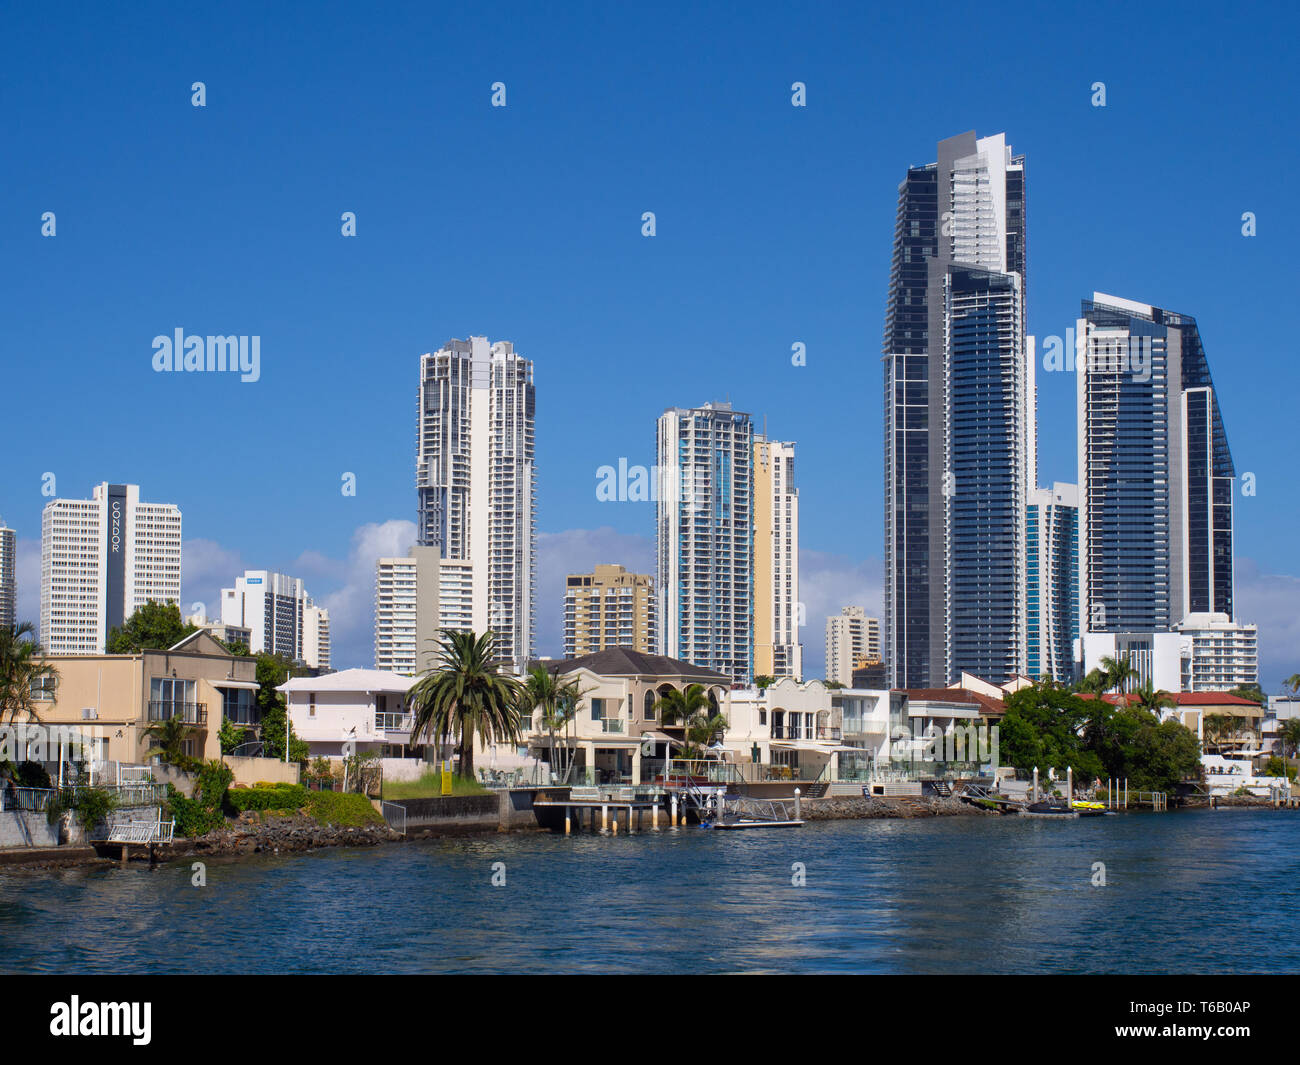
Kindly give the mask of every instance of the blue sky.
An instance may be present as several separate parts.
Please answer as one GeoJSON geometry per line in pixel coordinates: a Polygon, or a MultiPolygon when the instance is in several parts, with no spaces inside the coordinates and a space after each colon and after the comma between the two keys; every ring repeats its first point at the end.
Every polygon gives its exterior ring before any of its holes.
{"type": "MultiPolygon", "coordinates": [[[[665,407],[726,398],[799,446],[807,673],[821,671],[824,615],[848,600],[879,610],[882,536],[880,345],[897,186],[908,165],[932,161],[936,140],[969,129],[1006,135],[1028,157],[1029,317],[1034,334],[1063,334],[1094,289],[1169,307],[1198,317],[1239,471],[1256,473],[1257,496],[1237,498],[1238,616],[1260,623],[1265,688],[1300,668],[1293,425],[1297,370],[1287,308],[1294,303],[1295,172],[1294,12],[1094,3],[1036,12],[1020,5],[942,5],[868,12],[857,5],[397,5],[7,6],[0,16],[0,275],[7,461],[0,514],[23,538],[20,602],[36,617],[42,474],[54,472],[60,496],[84,497],[99,480],[139,482],[145,499],[178,502],[185,516],[185,599],[210,602],[244,565],[299,573],[334,610],[338,666],[369,664],[373,554],[402,549],[415,513],[413,456],[418,356],[454,336],[508,339],[537,364],[542,653],[557,653],[562,572],[607,560],[649,567],[652,517],[648,504],[596,502],[597,466],[652,461],[655,416],[665,407]],[[261,379],[153,373],[151,338],[176,330],[261,336],[261,379]],[[341,212],[356,212],[358,236],[340,236],[341,212]],[[808,107],[791,107],[792,82],[806,82],[808,107]],[[1258,236],[1241,236],[1242,212],[1257,213],[1258,236]],[[506,83],[507,107],[489,106],[494,81],[506,83]],[[642,212],[656,212],[657,236],[641,237],[642,212]],[[205,82],[207,107],[191,107],[192,82],[205,82]],[[56,212],[57,236],[41,237],[44,211],[56,212]],[[1091,106],[1093,82],[1106,83],[1107,107],[1091,106]],[[339,493],[342,473],[356,473],[356,497],[339,493]],[[792,343],[806,344],[807,366],[791,366],[792,343]]],[[[1076,480],[1073,377],[1039,373],[1040,481],[1076,480]]]]}

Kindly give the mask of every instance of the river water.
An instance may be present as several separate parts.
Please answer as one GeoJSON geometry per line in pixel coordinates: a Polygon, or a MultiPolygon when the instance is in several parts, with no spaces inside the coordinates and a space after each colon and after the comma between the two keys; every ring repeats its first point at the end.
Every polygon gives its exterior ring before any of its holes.
{"type": "Polygon", "coordinates": [[[122,869],[108,865],[55,872],[0,871],[0,971],[75,973],[772,972],[975,973],[998,972],[1298,972],[1300,813],[1223,810],[1128,815],[1057,822],[986,816],[811,823],[801,828],[721,832],[693,828],[608,837],[511,834],[206,862],[206,886],[194,886],[190,861],[122,869]],[[1105,886],[1094,886],[1098,863],[1104,863],[1105,886]]]}

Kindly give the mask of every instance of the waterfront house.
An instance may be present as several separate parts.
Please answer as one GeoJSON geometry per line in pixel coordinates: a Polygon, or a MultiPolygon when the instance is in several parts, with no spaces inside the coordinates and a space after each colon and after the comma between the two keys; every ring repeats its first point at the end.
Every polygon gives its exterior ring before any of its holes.
{"type": "Polygon", "coordinates": [[[890,692],[889,719],[890,745],[889,749],[890,773],[899,778],[911,780],[939,780],[979,775],[990,761],[993,752],[992,729],[1005,715],[1005,707],[1001,698],[969,686],[928,689],[898,689],[890,692]]]}
{"type": "Polygon", "coordinates": [[[337,761],[350,754],[374,753],[386,760],[412,763],[408,766],[386,765],[384,770],[391,775],[406,776],[418,775],[421,759],[438,757],[438,752],[426,751],[423,743],[411,745],[412,718],[407,694],[418,678],[381,670],[353,668],[315,677],[291,678],[276,689],[286,695],[290,720],[296,735],[308,744],[310,757],[337,761]]]}
{"type": "MultiPolygon", "coordinates": [[[[149,755],[148,727],[167,720],[180,720],[187,728],[183,752],[197,759],[217,758],[221,755],[218,733],[223,716],[255,731],[260,723],[256,702],[256,662],[252,658],[234,655],[202,629],[164,650],[147,650],[134,654],[88,654],[48,656],[58,676],[47,679],[33,692],[41,725],[74,729],[83,758],[72,759],[97,778],[116,771],[118,765],[135,766],[158,759],[149,755]]],[[[67,759],[62,743],[56,741],[37,759],[52,767],[52,776],[67,759]]],[[[24,749],[15,762],[28,754],[24,749]]]]}
{"type": "MultiPolygon", "coordinates": [[[[731,680],[725,674],[665,656],[649,654],[617,646],[572,659],[536,661],[564,683],[574,682],[581,694],[573,720],[556,742],[565,749],[556,772],[572,763],[574,772],[570,779],[593,783],[647,783],[662,775],[666,760],[682,747],[684,732],[682,724],[663,725],[655,704],[671,690],[683,691],[693,684],[702,686],[711,712],[729,716],[731,680]]],[[[530,750],[539,757],[550,758],[550,736],[540,725],[540,714],[533,714],[529,736],[530,750]]]]}

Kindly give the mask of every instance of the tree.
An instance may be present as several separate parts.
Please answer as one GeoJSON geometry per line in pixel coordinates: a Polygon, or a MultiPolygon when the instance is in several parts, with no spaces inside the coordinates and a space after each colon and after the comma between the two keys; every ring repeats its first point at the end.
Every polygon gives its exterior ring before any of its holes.
{"type": "Polygon", "coordinates": [[[1134,689],[1129,705],[1137,706],[1157,714],[1161,709],[1177,707],[1177,702],[1168,692],[1154,689],[1150,680],[1134,689]]]}
{"type": "Polygon", "coordinates": [[[829,690],[841,690],[845,688],[845,684],[836,680],[826,679],[822,683],[825,688],[829,690]]]}
{"type": "Polygon", "coordinates": [[[1101,696],[1109,690],[1109,679],[1106,674],[1099,669],[1094,668],[1078,683],[1077,688],[1078,692],[1101,696]]]}
{"type": "Polygon", "coordinates": [[[670,689],[655,702],[654,708],[659,717],[660,722],[664,725],[686,724],[693,717],[701,712],[708,713],[712,708],[703,685],[692,683],[684,689],[670,689]]]}
{"type": "Polygon", "coordinates": [[[1217,713],[1205,715],[1202,722],[1202,732],[1205,745],[1207,749],[1213,747],[1215,753],[1219,753],[1221,746],[1235,735],[1237,731],[1236,720],[1229,715],[1217,713]]]}
{"type": "Polygon", "coordinates": [[[218,731],[218,738],[222,754],[226,755],[231,753],[238,747],[246,742],[249,730],[235,724],[223,716],[221,725],[218,731]]]}
{"type": "Polygon", "coordinates": [[[1089,717],[1097,714],[1096,702],[1107,712],[1113,708],[1102,700],[1085,700],[1073,693],[1048,685],[1035,684],[1005,695],[1006,714],[998,726],[998,751],[1000,760],[1025,771],[1054,769],[1060,774],[1071,768],[1081,780],[1101,775],[1102,765],[1095,751],[1089,749],[1082,738],[1089,717]]]}
{"type": "Polygon", "coordinates": [[[58,672],[46,659],[42,648],[35,638],[35,627],[30,621],[0,628],[0,722],[11,725],[21,713],[29,723],[39,720],[33,690],[52,690],[58,679],[58,672]]]}
{"type": "Polygon", "coordinates": [[[566,730],[575,717],[579,700],[584,693],[580,691],[576,680],[561,684],[557,675],[540,665],[532,667],[521,689],[521,700],[520,713],[521,721],[531,721],[533,713],[540,711],[540,726],[547,732],[549,739],[549,763],[553,771],[557,771],[557,734],[566,730]]]}
{"type": "Polygon", "coordinates": [[[135,611],[122,627],[115,626],[110,630],[106,643],[106,651],[110,654],[134,654],[146,649],[167,649],[198,630],[196,626],[187,623],[182,619],[179,608],[175,602],[161,603],[150,600],[135,611]]]}
{"type": "Polygon", "coordinates": [[[193,769],[198,763],[196,759],[186,753],[184,747],[192,735],[194,730],[178,716],[152,723],[143,732],[151,741],[146,755],[157,753],[161,762],[185,771],[193,769]]]}
{"type": "MultiPolygon", "coordinates": [[[[1254,702],[1262,706],[1267,705],[1267,697],[1258,684],[1252,684],[1248,685],[1241,685],[1231,690],[1228,694],[1254,702]]],[[[1300,679],[1299,675],[1296,679],[1300,679]]]]}
{"type": "Polygon", "coordinates": [[[1128,655],[1122,655],[1118,658],[1107,656],[1103,656],[1100,661],[1100,669],[1106,680],[1107,685],[1105,691],[1117,690],[1121,692],[1127,690],[1128,682],[1139,678],[1139,671],[1132,666],[1128,655]]]}
{"type": "Polygon", "coordinates": [[[460,776],[472,779],[475,735],[480,735],[489,742],[516,742],[520,733],[520,707],[524,699],[519,682],[503,673],[497,657],[497,636],[490,630],[482,634],[445,629],[440,632],[436,663],[421,675],[409,692],[412,715],[411,743],[423,734],[442,744],[459,731],[460,741],[460,776]]]}
{"type": "MultiPolygon", "coordinates": [[[[283,655],[263,652],[256,655],[256,680],[259,686],[256,699],[261,719],[260,739],[263,744],[263,757],[284,760],[287,710],[285,694],[276,689],[289,679],[298,667],[292,660],[283,655]]],[[[289,761],[305,764],[311,756],[307,742],[298,738],[290,720],[288,725],[289,747],[289,761]]]]}
{"type": "Polygon", "coordinates": [[[760,693],[764,691],[775,683],[775,678],[769,675],[756,675],[753,680],[754,685],[760,693]]]}
{"type": "Polygon", "coordinates": [[[1281,725],[1280,736],[1284,755],[1294,759],[1300,750],[1300,718],[1292,718],[1281,725]]]}

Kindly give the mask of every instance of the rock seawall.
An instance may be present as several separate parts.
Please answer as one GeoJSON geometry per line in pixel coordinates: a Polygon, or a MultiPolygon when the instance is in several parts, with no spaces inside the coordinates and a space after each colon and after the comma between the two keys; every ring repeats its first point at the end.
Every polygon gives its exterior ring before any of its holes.
{"type": "Polygon", "coordinates": [[[853,819],[879,819],[918,818],[938,816],[999,816],[996,812],[980,808],[957,799],[936,796],[889,798],[874,797],[830,797],[802,800],[802,818],[807,821],[853,819]]]}

